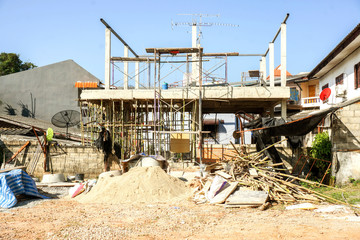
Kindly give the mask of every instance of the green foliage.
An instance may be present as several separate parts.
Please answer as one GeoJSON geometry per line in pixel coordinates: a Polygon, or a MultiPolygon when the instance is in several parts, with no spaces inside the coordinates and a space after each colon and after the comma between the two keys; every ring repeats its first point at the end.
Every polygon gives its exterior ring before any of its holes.
{"type": "Polygon", "coordinates": [[[324,160],[331,161],[331,149],[332,147],[331,142],[329,138],[328,132],[321,132],[323,133],[318,133],[315,137],[315,139],[313,143],[312,142],[312,147],[310,151],[312,157],[315,158],[324,160]]]}
{"type": "Polygon", "coordinates": [[[311,174],[312,172],[310,179],[314,181],[320,181],[326,172],[327,176],[324,183],[328,183],[330,179],[330,169],[328,169],[329,163],[330,161],[331,163],[332,153],[331,151],[332,147],[331,142],[329,138],[328,132],[323,132],[317,134],[312,144],[312,147],[310,151],[310,156],[315,159],[312,159],[311,163],[311,165],[313,161],[315,161],[314,167],[311,170],[311,174]],[[320,159],[326,161],[315,160],[316,159],[320,159]]]}
{"type": "Polygon", "coordinates": [[[2,52],[0,55],[0,76],[1,76],[22,71],[35,68],[37,66],[30,62],[23,62],[20,58],[18,54],[12,53],[8,53],[2,52]]]}

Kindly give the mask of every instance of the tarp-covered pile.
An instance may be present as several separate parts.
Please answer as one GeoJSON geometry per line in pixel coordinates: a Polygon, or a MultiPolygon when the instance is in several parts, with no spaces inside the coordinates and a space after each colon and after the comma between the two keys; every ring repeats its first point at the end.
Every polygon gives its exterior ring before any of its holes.
{"type": "Polygon", "coordinates": [[[36,185],[34,181],[27,173],[20,169],[16,169],[9,172],[4,173],[0,173],[0,208],[10,208],[16,205],[17,201],[16,196],[22,194],[42,198],[49,198],[40,194],[39,195],[36,185]]]}

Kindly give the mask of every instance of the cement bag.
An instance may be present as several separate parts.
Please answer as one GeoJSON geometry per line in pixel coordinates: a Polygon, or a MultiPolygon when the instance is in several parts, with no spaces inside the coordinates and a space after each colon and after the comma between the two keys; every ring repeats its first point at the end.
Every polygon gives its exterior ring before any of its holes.
{"type": "Polygon", "coordinates": [[[210,201],[214,198],[217,193],[219,193],[222,188],[226,185],[227,181],[222,177],[218,175],[216,175],[211,185],[209,190],[206,195],[206,198],[210,201]]]}

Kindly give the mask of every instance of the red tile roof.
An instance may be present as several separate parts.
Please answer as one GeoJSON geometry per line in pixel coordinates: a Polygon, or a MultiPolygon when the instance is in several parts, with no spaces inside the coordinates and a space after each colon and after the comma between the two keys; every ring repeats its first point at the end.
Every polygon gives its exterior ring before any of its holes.
{"type": "MultiPolygon", "coordinates": [[[[275,79],[277,77],[281,77],[281,65],[280,65],[274,69],[274,75],[275,79]]],[[[290,74],[287,70],[286,72],[286,76],[289,77],[287,76],[292,76],[292,74],[290,74]]],[[[268,76],[267,79],[268,81],[270,78],[270,76],[268,76]]]]}

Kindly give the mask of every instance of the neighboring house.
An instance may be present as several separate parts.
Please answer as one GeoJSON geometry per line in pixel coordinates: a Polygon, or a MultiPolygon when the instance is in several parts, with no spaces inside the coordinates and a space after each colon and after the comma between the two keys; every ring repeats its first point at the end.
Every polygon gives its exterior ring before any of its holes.
{"type": "Polygon", "coordinates": [[[302,110],[319,109],[321,104],[319,96],[319,79],[314,79],[308,80],[308,72],[303,72],[296,75],[287,78],[287,86],[290,87],[291,94],[290,99],[290,108],[292,103],[293,104],[300,106],[302,110]]]}
{"type": "Polygon", "coordinates": [[[0,77],[0,115],[16,115],[26,117],[32,117],[50,122],[52,117],[58,112],[64,110],[80,110],[78,101],[80,94],[82,88],[96,88],[99,84],[99,79],[94,76],[87,71],[72,60],[64,61],[33,69],[3,76],[0,77]],[[92,84],[83,84],[90,82],[92,84]]]}
{"type": "MultiPolygon", "coordinates": [[[[240,143],[240,139],[235,139],[233,135],[234,135],[234,131],[239,131],[240,129],[239,125],[239,121],[235,114],[208,114],[204,116],[203,125],[203,131],[211,132],[203,134],[204,144],[230,144],[230,142],[236,143],[240,143]]],[[[251,144],[251,132],[245,132],[244,139],[244,144],[251,144]]]]}
{"type": "MultiPolygon", "coordinates": [[[[320,105],[321,110],[327,108],[348,100],[360,100],[360,23],[315,67],[308,75],[309,83],[318,81],[317,93],[319,93],[326,88],[330,88],[331,92],[330,96],[325,102],[320,105]]],[[[351,178],[356,179],[360,179],[360,101],[349,106],[343,108],[335,112],[331,119],[331,138],[333,145],[333,169],[332,173],[336,176],[336,182],[340,184],[345,184],[351,178]]]]}

